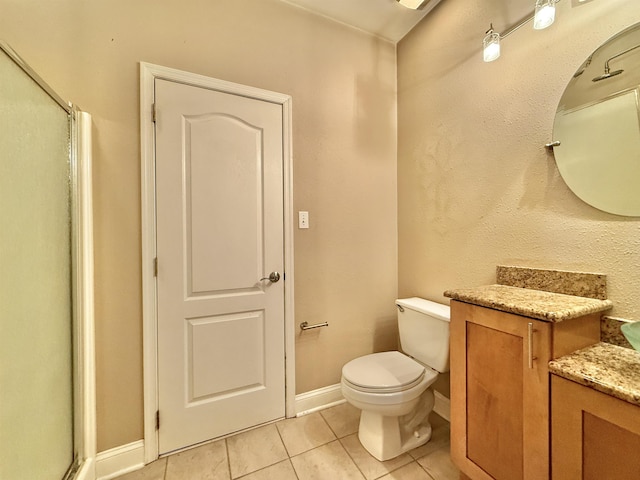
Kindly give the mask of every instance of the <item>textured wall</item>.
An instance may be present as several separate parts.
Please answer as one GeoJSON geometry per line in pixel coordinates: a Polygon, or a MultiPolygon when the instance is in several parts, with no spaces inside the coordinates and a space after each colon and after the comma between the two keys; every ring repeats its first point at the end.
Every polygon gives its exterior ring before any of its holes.
{"type": "Polygon", "coordinates": [[[341,364],[361,354],[396,345],[394,301],[397,289],[396,138],[396,61],[394,45],[275,0],[57,0],[0,0],[0,30],[3,36],[59,94],[94,115],[94,158],[98,431],[99,451],[142,439],[142,344],[140,247],[139,60],[293,95],[294,209],[310,211],[310,229],[295,231],[296,323],[329,321],[330,327],[297,337],[297,392],[302,392],[339,382],[341,364]]]}
{"type": "Polygon", "coordinates": [[[481,53],[482,38],[491,21],[499,32],[532,11],[533,1],[479,0],[445,0],[400,43],[398,49],[398,110],[399,295],[420,295],[441,302],[443,290],[494,283],[496,265],[517,265],[608,274],[608,296],[614,303],[613,315],[640,321],[640,218],[619,217],[596,210],[581,201],[564,185],[552,155],[542,147],[551,140],[555,109],[569,79],[595,48],[620,30],[640,21],[640,2],[625,0],[594,0],[581,4],[573,0],[560,1],[555,24],[543,31],[533,31],[530,23],[503,40],[502,56],[493,63],[483,64],[481,53]]]}

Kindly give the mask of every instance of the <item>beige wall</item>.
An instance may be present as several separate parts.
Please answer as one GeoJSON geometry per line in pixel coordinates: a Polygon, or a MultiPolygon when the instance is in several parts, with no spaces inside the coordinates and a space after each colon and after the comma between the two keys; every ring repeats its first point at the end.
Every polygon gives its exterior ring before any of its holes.
{"type": "Polygon", "coordinates": [[[294,209],[310,211],[310,229],[295,231],[296,323],[329,321],[330,327],[297,337],[297,392],[303,392],[339,382],[341,364],[358,355],[395,346],[395,310],[393,304],[397,289],[396,196],[396,46],[274,0],[20,0],[0,0],[0,30],[3,39],[15,48],[57,92],[93,115],[94,133],[98,447],[100,451],[142,439],[142,358],[140,213],[139,96],[138,61],[154,63],[292,95],[294,135],[294,209]]]}
{"type": "Polygon", "coordinates": [[[516,22],[527,10],[531,12],[534,1],[478,0],[446,0],[398,45],[398,110],[399,296],[417,295],[443,302],[443,290],[494,283],[496,265],[502,264],[607,273],[609,297],[614,303],[613,315],[640,321],[640,219],[609,215],[585,204],[570,191],[560,177],[553,156],[542,145],[552,140],[552,126],[556,107],[568,80],[595,48],[618,31],[640,21],[640,2],[625,0],[595,0],[581,4],[576,1],[564,0],[557,4],[556,23],[546,30],[534,31],[529,24],[503,40],[502,56],[494,63],[484,64],[481,55],[482,38],[491,21],[498,31],[516,22]]]}

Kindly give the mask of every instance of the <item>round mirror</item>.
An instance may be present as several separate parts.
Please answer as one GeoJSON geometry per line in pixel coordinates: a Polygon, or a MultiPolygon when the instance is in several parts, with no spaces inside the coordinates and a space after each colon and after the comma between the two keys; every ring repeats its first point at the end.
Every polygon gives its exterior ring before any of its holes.
{"type": "Polygon", "coordinates": [[[621,32],[607,41],[588,57],[571,79],[560,101],[554,121],[553,138],[561,143],[554,147],[555,159],[562,177],[571,190],[585,202],[603,211],[620,215],[640,217],[640,23],[621,32]]]}

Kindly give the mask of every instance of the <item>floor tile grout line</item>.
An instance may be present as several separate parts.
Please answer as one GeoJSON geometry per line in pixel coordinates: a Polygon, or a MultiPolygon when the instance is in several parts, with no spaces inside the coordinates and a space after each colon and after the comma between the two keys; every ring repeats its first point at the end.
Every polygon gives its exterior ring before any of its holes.
{"type": "Polygon", "coordinates": [[[291,458],[291,456],[288,460],[291,466],[295,476],[297,480],[300,480],[300,478],[297,471],[296,470],[291,458]]]}
{"type": "MultiPolygon", "coordinates": [[[[368,478],[362,470],[342,441],[342,438],[338,438],[338,441],[353,463],[361,474],[365,480],[369,480],[368,478]]],[[[345,438],[347,437],[342,437],[345,438]]]]}
{"type": "Polygon", "coordinates": [[[227,461],[228,473],[229,480],[232,480],[232,476],[230,460],[229,447],[226,437],[222,440],[224,441],[226,456],[227,461]]]}
{"type": "Polygon", "coordinates": [[[241,480],[246,478],[252,475],[270,468],[283,462],[289,462],[292,468],[297,480],[299,480],[299,478],[291,461],[291,458],[287,458],[279,461],[273,464],[266,466],[254,471],[245,474],[232,480],[241,480]]]}
{"type": "MultiPolygon", "coordinates": [[[[278,424],[282,422],[286,421],[286,419],[275,423],[276,430],[287,455],[288,458],[291,459],[291,455],[284,439],[280,430],[280,428],[278,428],[278,424]]],[[[293,417],[296,418],[298,417],[293,417]]]]}
{"type": "Polygon", "coordinates": [[[291,462],[297,477],[299,479],[298,473],[292,461],[294,457],[295,458],[309,453],[320,448],[325,447],[330,444],[337,442],[340,446],[345,452],[354,465],[361,474],[364,480],[367,480],[367,477],[362,472],[347,450],[342,443],[340,438],[336,438],[328,442],[317,446],[313,448],[299,453],[289,458],[291,462]]]}
{"type": "MultiPolygon", "coordinates": [[[[424,466],[416,459],[416,463],[422,468],[429,477],[429,478],[434,480],[438,480],[432,473],[428,471],[426,467],[424,466]]],[[[439,448],[431,452],[420,457],[420,459],[422,459],[426,461],[426,459],[437,451],[443,448],[443,446],[440,446],[439,448]]]]}
{"type": "Polygon", "coordinates": [[[330,424],[329,423],[324,417],[322,414],[322,411],[320,411],[318,412],[319,416],[327,427],[328,427],[329,431],[334,435],[335,439],[339,439],[339,437],[337,433],[332,429],[330,424]]]}
{"type": "MultiPolygon", "coordinates": [[[[303,454],[311,451],[315,449],[326,445],[334,441],[339,439],[335,433],[321,415],[320,416],[323,420],[325,424],[329,429],[329,430],[333,435],[335,437],[330,440],[320,444],[314,446],[308,449],[293,455],[290,454],[285,441],[279,429],[276,423],[276,428],[289,458],[293,458],[303,454]]],[[[302,417],[298,417],[289,420],[296,420],[302,417]]],[[[309,414],[312,415],[316,412],[309,414]]]]}
{"type": "Polygon", "coordinates": [[[329,430],[333,435],[335,437],[331,440],[315,447],[313,448],[317,448],[326,445],[333,442],[333,441],[338,440],[339,442],[339,438],[338,436],[333,430],[322,414],[320,410],[318,413],[325,426],[329,429],[329,430]]]}
{"type": "MultiPolygon", "coordinates": [[[[377,480],[398,470],[412,463],[416,463],[420,468],[425,469],[416,461],[418,460],[414,458],[406,452],[405,452],[411,460],[407,463],[399,466],[380,475],[372,478],[368,478],[366,474],[362,470],[347,448],[342,441],[343,439],[355,434],[351,434],[346,436],[339,439],[342,446],[353,462],[366,480],[377,480]]],[[[434,478],[427,472],[426,472],[429,477],[434,478]]],[[[379,461],[374,457],[375,460],[379,461]]]]}
{"type": "MultiPolygon", "coordinates": [[[[296,470],[294,465],[292,461],[292,457],[290,454],[279,428],[278,427],[278,423],[281,423],[279,422],[275,423],[276,429],[281,442],[284,447],[287,454],[287,459],[292,468],[292,469],[297,480],[299,480],[298,472],[296,470]]],[[[285,420],[287,419],[283,420],[281,421],[287,421],[285,420]]],[[[293,417],[296,418],[300,418],[298,417],[293,417]]]]}
{"type": "Polygon", "coordinates": [[[361,475],[364,480],[368,480],[366,475],[362,471],[355,460],[353,458],[350,454],[347,449],[343,444],[340,438],[337,438],[336,440],[340,446],[347,455],[353,464],[361,475]]]}
{"type": "Polygon", "coordinates": [[[436,480],[434,476],[432,476],[430,472],[426,470],[427,469],[423,466],[416,460],[415,462],[427,475],[430,479],[435,480],[436,480]]]}
{"type": "MultiPolygon", "coordinates": [[[[276,461],[251,472],[247,472],[244,474],[234,478],[230,468],[230,480],[236,480],[256,472],[273,466],[285,460],[290,457],[288,451],[277,426],[278,422],[271,423],[258,428],[263,428],[271,426],[274,426],[279,439],[281,443],[280,444],[284,449],[285,455],[288,457],[276,461]]],[[[237,435],[230,436],[226,438],[232,438],[237,435]]],[[[238,435],[242,435],[242,433],[249,433],[247,432],[243,432],[238,434],[238,435]]]]}
{"type": "Polygon", "coordinates": [[[325,410],[320,410],[318,413],[328,427],[338,440],[340,438],[337,432],[332,428],[330,424],[326,419],[323,414],[323,411],[325,410]]]}
{"type": "Polygon", "coordinates": [[[164,466],[162,480],[166,480],[167,473],[168,467],[168,457],[166,457],[164,462],[164,466]]]}

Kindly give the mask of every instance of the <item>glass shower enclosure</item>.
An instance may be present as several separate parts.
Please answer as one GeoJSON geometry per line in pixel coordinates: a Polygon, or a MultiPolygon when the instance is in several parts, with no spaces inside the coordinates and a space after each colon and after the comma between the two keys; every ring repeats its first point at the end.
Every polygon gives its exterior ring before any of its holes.
{"type": "Polygon", "coordinates": [[[78,451],[82,443],[80,409],[83,403],[78,393],[77,382],[82,366],[78,359],[79,348],[76,324],[78,315],[77,245],[76,174],[74,136],[74,108],[63,101],[32,72],[8,46],[0,43],[0,167],[0,478],[4,480],[57,480],[73,478],[79,465],[78,451]]]}

